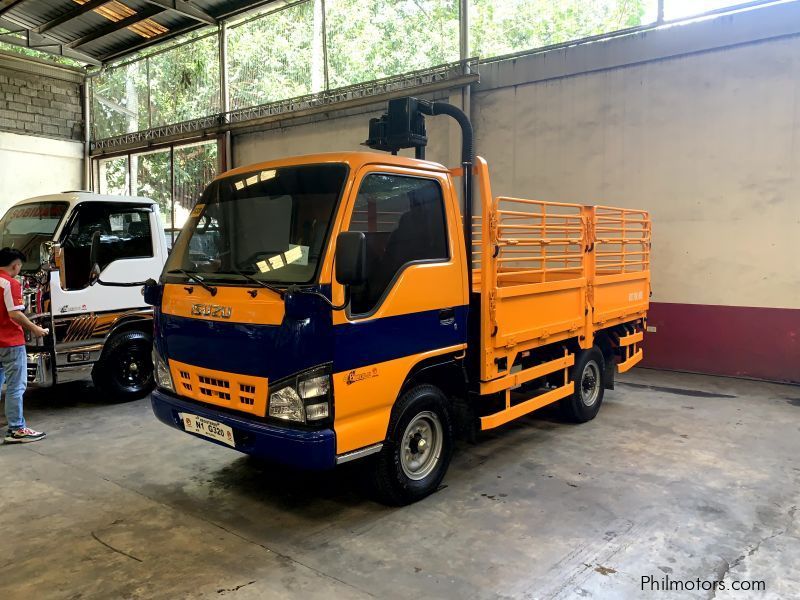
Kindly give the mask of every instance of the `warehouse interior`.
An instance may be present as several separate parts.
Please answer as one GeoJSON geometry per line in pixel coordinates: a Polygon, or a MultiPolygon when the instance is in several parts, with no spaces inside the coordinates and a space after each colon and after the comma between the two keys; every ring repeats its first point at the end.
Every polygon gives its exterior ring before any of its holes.
{"type": "MultiPolygon", "coordinates": [[[[386,113],[388,101],[409,96],[459,107],[473,125],[475,154],[487,161],[494,196],[645,210],[653,224],[648,266],[650,293],[638,366],[619,372],[596,419],[575,426],[548,405],[502,427],[457,439],[449,472],[432,495],[408,506],[385,506],[368,488],[362,459],[320,473],[276,464],[163,428],[148,396],[118,402],[87,380],[29,387],[24,396],[25,419],[48,436],[37,444],[0,447],[0,466],[9,481],[0,499],[0,598],[380,597],[489,598],[795,597],[800,581],[800,274],[800,143],[800,1],[571,0],[567,2],[456,0],[0,0],[0,213],[28,198],[84,190],[104,196],[148,197],[162,222],[167,254],[196,220],[198,199],[212,180],[232,169],[300,155],[365,151],[369,121],[386,113]]],[[[428,115],[426,159],[453,169],[463,164],[462,131],[454,120],[428,115]]],[[[215,354],[213,338],[195,342],[215,354]]],[[[401,344],[387,335],[378,344],[401,344]]]]}

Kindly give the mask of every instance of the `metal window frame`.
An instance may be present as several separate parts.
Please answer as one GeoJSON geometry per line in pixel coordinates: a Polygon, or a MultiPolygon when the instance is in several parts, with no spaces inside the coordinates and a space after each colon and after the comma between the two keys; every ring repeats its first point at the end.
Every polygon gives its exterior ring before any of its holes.
{"type": "Polygon", "coordinates": [[[169,221],[162,225],[169,226],[173,245],[175,240],[175,149],[207,143],[215,142],[217,146],[217,171],[219,175],[229,168],[229,159],[225,153],[225,136],[217,136],[210,139],[203,139],[181,143],[177,142],[158,145],[136,150],[131,150],[110,154],[90,157],[91,164],[90,168],[92,181],[91,189],[100,193],[101,188],[100,173],[100,162],[112,160],[124,157],[127,162],[127,180],[126,185],[127,195],[136,196],[135,190],[131,188],[133,181],[131,156],[141,156],[169,150],[169,173],[170,207],[169,221]]]}
{"type": "MultiPolygon", "coordinates": [[[[212,30],[202,34],[191,34],[185,39],[126,61],[122,61],[89,74],[90,78],[96,77],[107,68],[116,69],[144,60],[148,68],[148,129],[102,139],[91,139],[90,154],[94,157],[100,154],[127,153],[144,146],[155,144],[173,145],[183,140],[198,139],[227,132],[242,125],[253,125],[264,120],[294,114],[305,114],[320,107],[332,107],[339,103],[347,104],[358,98],[383,97],[395,83],[395,90],[415,90],[419,86],[425,87],[429,82],[419,80],[419,73],[429,72],[435,80],[442,67],[450,68],[459,64],[463,77],[477,71],[477,64],[487,64],[578,45],[644,32],[658,27],[766,6],[783,3],[788,0],[754,0],[731,5],[685,17],[665,20],[665,6],[668,0],[657,0],[657,14],[655,20],[639,26],[616,30],[555,44],[533,48],[478,60],[470,57],[469,0],[452,0],[458,7],[460,61],[341,88],[331,89],[329,83],[328,37],[325,0],[320,0],[322,4],[322,32],[324,79],[323,92],[230,111],[230,97],[227,40],[227,31],[316,0],[297,0],[272,9],[257,8],[248,16],[238,15],[220,20],[219,25],[212,30]],[[220,106],[221,112],[191,120],[153,128],[149,95],[149,59],[189,44],[198,42],[212,36],[218,36],[220,106]],[[416,78],[416,83],[408,83],[416,78]]],[[[465,92],[464,103],[468,103],[469,82],[453,82],[454,86],[463,85],[465,92]]],[[[230,161],[230,149],[227,143],[223,155],[230,161]]],[[[91,103],[94,102],[94,84],[91,88],[91,103]]],[[[96,131],[93,120],[90,124],[92,134],[96,131]]]]}

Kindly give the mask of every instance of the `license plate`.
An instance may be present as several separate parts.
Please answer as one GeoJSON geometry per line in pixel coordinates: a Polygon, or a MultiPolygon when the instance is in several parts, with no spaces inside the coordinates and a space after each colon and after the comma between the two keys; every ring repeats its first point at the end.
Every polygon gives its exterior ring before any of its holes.
{"type": "Polygon", "coordinates": [[[188,413],[178,413],[182,421],[185,431],[199,435],[222,442],[232,447],[235,447],[233,432],[232,428],[224,424],[188,413]]]}

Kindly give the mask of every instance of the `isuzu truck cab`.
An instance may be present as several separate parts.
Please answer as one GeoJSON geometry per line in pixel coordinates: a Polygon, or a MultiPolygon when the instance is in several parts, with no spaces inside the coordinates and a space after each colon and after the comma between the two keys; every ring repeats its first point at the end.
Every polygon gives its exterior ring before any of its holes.
{"type": "Polygon", "coordinates": [[[97,251],[98,270],[109,280],[137,281],[159,276],[168,250],[156,203],[146,198],[103,195],[80,191],[29,198],[12,206],[0,220],[0,247],[14,247],[28,256],[21,273],[26,313],[33,322],[51,331],[45,338],[35,338],[26,332],[29,384],[38,388],[71,381],[93,380],[103,395],[120,400],[142,397],[152,388],[152,308],[144,302],[141,285],[117,287],[93,286],[91,255],[93,240],[97,251]]]}
{"type": "Polygon", "coordinates": [[[165,424],[220,445],[303,469],[327,469],[358,458],[369,462],[376,490],[387,503],[412,503],[437,489],[449,464],[455,435],[491,429],[557,401],[568,418],[582,423],[595,417],[615,375],[639,363],[649,295],[650,221],[646,211],[491,196],[487,162],[472,155],[472,134],[468,119],[455,106],[406,98],[390,102],[388,114],[370,123],[369,147],[392,153],[348,152],[291,157],[240,168],[221,175],[203,191],[158,280],[145,287],[146,299],[155,306],[154,357],[157,387],[151,396],[154,413],[165,424]],[[425,159],[425,115],[451,115],[462,126],[462,164],[452,169],[425,159]],[[399,148],[416,148],[416,159],[397,156],[399,148]]]}

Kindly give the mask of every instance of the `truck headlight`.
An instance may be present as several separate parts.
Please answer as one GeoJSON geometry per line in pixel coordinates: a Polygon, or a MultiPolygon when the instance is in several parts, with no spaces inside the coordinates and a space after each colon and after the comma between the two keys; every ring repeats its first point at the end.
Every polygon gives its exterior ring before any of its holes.
{"type": "Polygon", "coordinates": [[[305,422],[305,414],[303,402],[295,390],[293,386],[289,385],[282,388],[270,395],[269,408],[269,416],[281,419],[301,422],[305,422]]]}
{"type": "Polygon", "coordinates": [[[298,386],[299,395],[304,399],[316,398],[321,396],[325,396],[328,394],[330,387],[330,377],[327,375],[322,375],[299,381],[298,386]]]}
{"type": "Polygon", "coordinates": [[[165,389],[174,393],[175,390],[169,369],[164,360],[160,356],[154,346],[152,355],[153,359],[155,380],[158,387],[165,389]]]}
{"type": "Polygon", "coordinates": [[[331,380],[330,375],[325,368],[316,368],[312,370],[302,373],[278,390],[270,394],[268,416],[284,420],[295,421],[302,423],[316,421],[327,418],[331,415],[331,380]]]}

